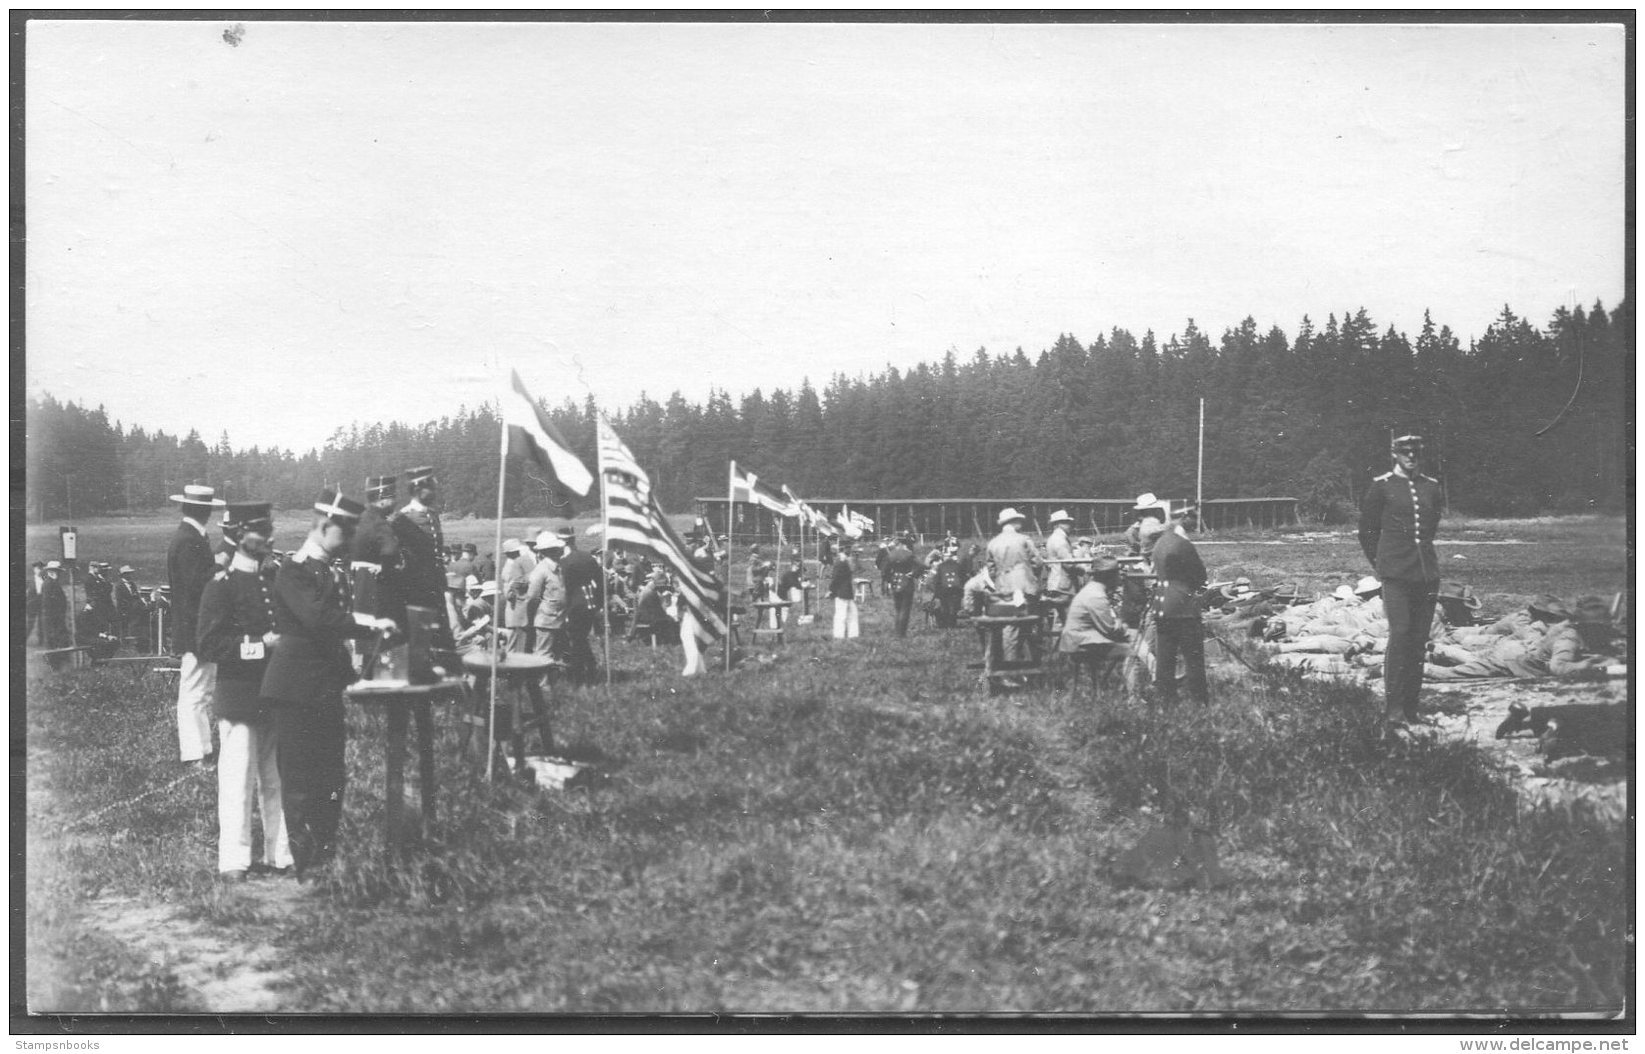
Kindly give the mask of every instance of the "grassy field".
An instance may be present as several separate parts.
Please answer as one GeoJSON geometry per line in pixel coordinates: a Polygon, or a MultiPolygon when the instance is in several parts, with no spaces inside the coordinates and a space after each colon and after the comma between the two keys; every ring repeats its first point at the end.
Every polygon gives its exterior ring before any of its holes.
{"type": "MultiPolygon", "coordinates": [[[[214,789],[204,775],[176,784],[172,689],[129,670],[31,671],[28,687],[28,991],[31,1008],[60,1011],[198,1010],[174,973],[113,941],[89,922],[89,906],[118,897],[172,905],[237,940],[274,946],[287,970],[283,1009],[301,1012],[931,1012],[1620,1010],[1632,986],[1632,856],[1627,834],[1516,811],[1514,795],[1467,747],[1429,740],[1392,748],[1379,742],[1378,698],[1363,688],[1254,676],[1235,664],[1215,668],[1211,708],[1171,712],[1045,689],[990,698],[974,684],[975,637],[920,627],[904,642],[889,638],[889,604],[869,603],[860,643],[831,643],[819,621],[782,648],[750,654],[732,675],[680,680],[678,653],[617,644],[613,688],[559,689],[553,700],[560,747],[601,761],[604,778],[572,792],[541,792],[483,782],[477,761],[457,756],[452,708],[440,715],[441,824],[421,851],[398,863],[383,852],[380,716],[351,711],[345,850],[335,874],[286,909],[214,884],[214,789]],[[1135,888],[1123,880],[1115,858],[1170,814],[1212,830],[1231,883],[1220,890],[1135,888]]],[[[1453,539],[1530,543],[1441,547],[1449,567],[1502,611],[1533,593],[1615,592],[1628,580],[1625,525],[1614,519],[1457,525],[1453,539]]],[[[1326,588],[1365,571],[1353,539],[1292,536],[1210,538],[1203,552],[1212,569],[1326,588]]],[[[82,525],[82,539],[125,539],[152,567],[170,519],[149,525],[82,525]]]]}

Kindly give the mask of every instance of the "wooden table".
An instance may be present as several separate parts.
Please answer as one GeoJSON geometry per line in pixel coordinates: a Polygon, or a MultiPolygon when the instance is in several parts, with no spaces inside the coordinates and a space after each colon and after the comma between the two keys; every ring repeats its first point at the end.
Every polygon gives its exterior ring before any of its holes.
{"type": "Polygon", "coordinates": [[[348,702],[382,704],[386,711],[385,776],[386,832],[385,843],[392,848],[401,844],[404,801],[403,757],[406,749],[408,716],[417,718],[419,781],[424,830],[432,829],[436,814],[436,795],[431,702],[460,697],[463,687],[461,680],[453,678],[432,684],[408,684],[359,682],[344,689],[348,702]]]}
{"type": "Polygon", "coordinates": [[[1007,679],[1027,677],[1045,678],[1050,672],[1044,664],[1045,649],[1042,634],[1045,623],[1043,615],[1025,613],[1021,615],[1001,616],[980,615],[972,619],[972,624],[983,630],[984,650],[982,680],[991,695],[998,690],[1001,682],[1007,679]],[[1032,657],[1027,661],[1005,659],[1004,631],[1010,627],[1017,627],[1032,657]]]}
{"type": "MultiPolygon", "coordinates": [[[[556,663],[548,657],[531,653],[511,652],[498,657],[495,668],[502,679],[499,689],[499,706],[507,706],[510,712],[509,733],[512,743],[517,773],[524,774],[524,737],[528,727],[537,731],[545,751],[552,748],[552,735],[548,712],[541,688],[542,678],[556,663]],[[517,703],[521,692],[531,704],[534,717],[528,722],[524,717],[524,708],[517,703]],[[516,699],[504,701],[501,697],[501,688],[506,685],[513,693],[516,699]]],[[[476,691],[476,706],[485,706],[485,716],[468,714],[463,744],[465,748],[475,726],[486,728],[488,744],[491,739],[488,691],[476,691]]],[[[464,670],[482,679],[489,677],[493,668],[491,657],[483,651],[463,655],[464,670]]]]}
{"type": "Polygon", "coordinates": [[[774,636],[779,644],[785,643],[785,613],[792,603],[787,601],[757,601],[752,604],[756,611],[755,621],[751,636],[752,642],[757,644],[762,634],[774,636]]]}

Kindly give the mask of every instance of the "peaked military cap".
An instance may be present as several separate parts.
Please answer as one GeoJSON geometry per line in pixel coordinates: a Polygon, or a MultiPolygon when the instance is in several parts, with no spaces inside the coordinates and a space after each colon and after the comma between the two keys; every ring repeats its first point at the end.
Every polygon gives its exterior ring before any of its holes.
{"type": "Polygon", "coordinates": [[[391,500],[396,496],[397,480],[395,476],[368,476],[366,484],[366,501],[373,502],[384,500],[391,500]]]}
{"type": "Polygon", "coordinates": [[[432,466],[420,466],[406,470],[408,487],[414,490],[421,487],[430,487],[438,485],[432,466]]]}
{"type": "Polygon", "coordinates": [[[232,524],[242,532],[251,531],[266,535],[273,534],[272,504],[267,502],[237,502],[228,504],[223,523],[225,528],[232,524]]]}
{"type": "Polygon", "coordinates": [[[346,526],[355,524],[361,517],[365,510],[364,505],[359,501],[328,489],[323,491],[320,498],[313,506],[314,511],[325,515],[330,519],[346,526]]]}
{"type": "Polygon", "coordinates": [[[1409,434],[1394,438],[1391,442],[1391,450],[1396,453],[1407,452],[1421,453],[1425,448],[1426,442],[1421,435],[1409,434]]]}

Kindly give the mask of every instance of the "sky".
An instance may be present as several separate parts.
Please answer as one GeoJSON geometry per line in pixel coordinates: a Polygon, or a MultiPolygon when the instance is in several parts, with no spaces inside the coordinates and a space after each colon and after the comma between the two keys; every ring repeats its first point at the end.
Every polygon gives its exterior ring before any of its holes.
{"type": "Polygon", "coordinates": [[[512,367],[534,395],[623,408],[637,398],[796,388],[976,352],[1037,354],[1065,332],[1087,342],[1117,326],[1166,338],[1193,320],[1214,339],[1250,314],[1262,329],[1359,310],[1414,337],[1427,310],[1467,342],[1508,306],[1540,326],[1561,306],[1617,303],[1625,286],[1625,38],[1621,25],[1018,25],[337,23],[31,20],[25,41],[26,390],[104,408],[126,425],[301,452],[352,422],[425,422],[492,400],[512,367]]]}

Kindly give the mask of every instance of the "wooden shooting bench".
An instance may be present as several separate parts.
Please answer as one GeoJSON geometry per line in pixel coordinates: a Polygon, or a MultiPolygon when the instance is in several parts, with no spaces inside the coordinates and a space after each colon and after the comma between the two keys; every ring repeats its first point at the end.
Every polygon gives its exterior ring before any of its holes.
{"type": "Polygon", "coordinates": [[[392,849],[404,844],[404,789],[403,758],[406,748],[408,718],[414,717],[417,725],[419,780],[423,830],[431,830],[436,818],[436,793],[431,702],[460,699],[464,687],[461,679],[451,678],[431,684],[409,684],[363,681],[345,688],[345,697],[350,703],[382,705],[386,712],[385,771],[385,844],[392,849]]]}
{"type": "Polygon", "coordinates": [[[751,632],[751,643],[757,645],[761,639],[762,635],[774,637],[778,644],[785,644],[785,613],[792,603],[788,601],[758,601],[753,603],[756,612],[754,625],[751,632]]]}
{"type": "Polygon", "coordinates": [[[972,618],[971,623],[983,631],[984,650],[981,680],[989,694],[996,694],[1007,680],[1022,678],[1043,680],[1051,674],[1045,663],[1046,647],[1044,638],[1045,616],[1038,614],[1025,613],[1018,615],[982,615],[972,618]],[[1012,660],[1005,658],[1004,630],[1016,626],[1030,654],[1029,661],[1012,660]]]}
{"type": "Polygon", "coordinates": [[[854,600],[859,604],[865,603],[872,594],[872,580],[868,578],[854,578],[854,600]]]}

